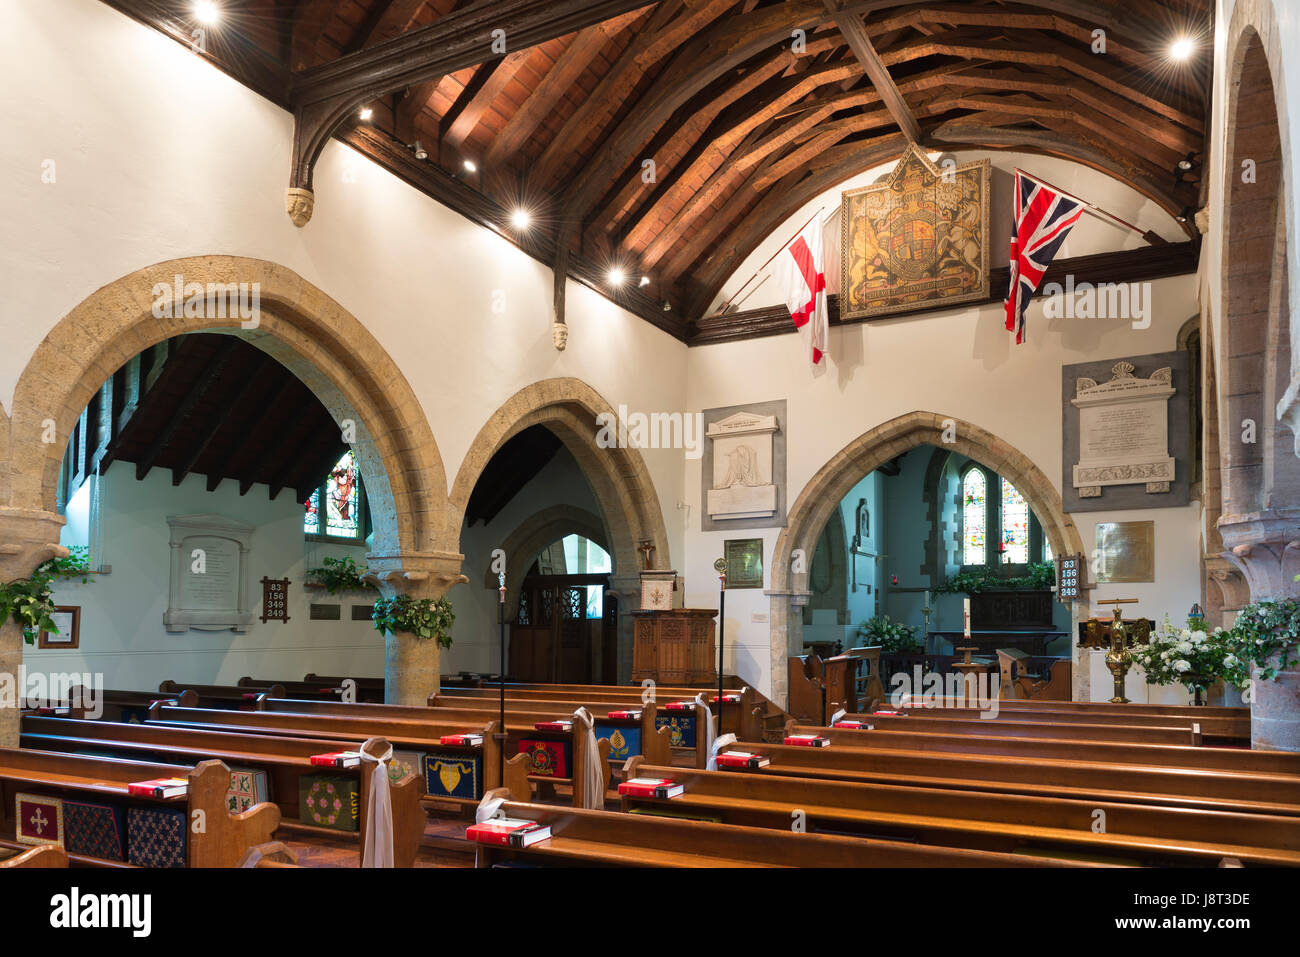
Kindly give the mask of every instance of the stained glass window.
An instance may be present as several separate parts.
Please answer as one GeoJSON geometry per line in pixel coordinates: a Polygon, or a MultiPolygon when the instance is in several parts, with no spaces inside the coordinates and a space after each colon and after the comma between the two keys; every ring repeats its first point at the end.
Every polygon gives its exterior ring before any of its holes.
{"type": "Polygon", "coordinates": [[[363,537],[363,505],[359,472],[352,451],[348,450],[333,467],[325,484],[313,492],[305,503],[304,530],[305,534],[324,535],[336,538],[359,539],[363,537]]]}
{"type": "Polygon", "coordinates": [[[1001,560],[1008,563],[1023,564],[1029,562],[1029,510],[1026,500],[1010,482],[1001,478],[1001,560]]]}
{"type": "Polygon", "coordinates": [[[962,481],[963,505],[962,517],[963,553],[963,563],[969,565],[985,564],[986,558],[987,489],[985,476],[979,468],[969,468],[962,481]]]}

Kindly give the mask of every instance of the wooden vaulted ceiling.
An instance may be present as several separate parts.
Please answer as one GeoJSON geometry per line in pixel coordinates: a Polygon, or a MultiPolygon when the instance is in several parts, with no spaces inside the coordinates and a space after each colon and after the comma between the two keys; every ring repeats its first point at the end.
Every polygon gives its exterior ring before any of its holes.
{"type": "MultiPolygon", "coordinates": [[[[302,145],[292,161],[294,185],[310,185],[313,128],[341,137],[437,198],[513,237],[526,250],[608,293],[648,320],[685,339],[740,261],[806,201],[863,170],[892,160],[911,139],[930,149],[1012,149],[1071,159],[1107,173],[1176,215],[1202,204],[1200,174],[1209,104],[1211,5],[1208,0],[933,0],[663,0],[657,3],[589,3],[517,0],[225,0],[230,15],[206,43],[209,58],[296,112],[302,145]],[[533,45],[493,52],[489,26],[512,19],[533,45]],[[1171,61],[1168,46],[1181,35],[1200,40],[1188,62],[1171,61]],[[603,275],[617,265],[631,278],[621,290],[608,288],[603,275]],[[521,206],[533,215],[528,230],[512,228],[509,213],[521,206]],[[421,60],[455,67],[416,82],[421,60]],[[624,12],[589,24],[594,7],[624,12]],[[353,103],[370,106],[372,118],[361,122],[353,103]],[[1101,30],[1106,52],[1093,52],[1101,30]]],[[[106,0],[176,35],[164,17],[140,9],[166,0],[106,0]]]]}

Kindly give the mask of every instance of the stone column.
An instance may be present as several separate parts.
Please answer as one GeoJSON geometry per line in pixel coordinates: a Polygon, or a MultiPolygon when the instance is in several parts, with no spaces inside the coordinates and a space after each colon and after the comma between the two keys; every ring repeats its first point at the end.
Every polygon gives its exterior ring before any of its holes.
{"type": "MultiPolygon", "coordinates": [[[[1238,568],[1249,586],[1251,600],[1293,598],[1300,597],[1300,584],[1294,580],[1300,569],[1300,509],[1280,509],[1237,515],[1224,515],[1217,524],[1226,550],[1222,556],[1238,568]]],[[[1274,682],[1255,679],[1251,704],[1252,747],[1258,749],[1300,751],[1300,671],[1294,669],[1281,673],[1274,682]]]]}
{"type": "MultiPolygon", "coordinates": [[[[383,597],[391,598],[404,594],[416,599],[435,599],[443,597],[453,585],[469,581],[460,571],[464,555],[448,552],[429,552],[382,556],[368,555],[369,579],[374,581],[383,597]]],[[[439,692],[441,647],[435,639],[421,639],[407,633],[399,632],[385,636],[385,703],[424,706],[429,695],[439,692]]]]}
{"type": "Polygon", "coordinates": [[[802,653],[803,645],[803,607],[809,603],[811,593],[801,586],[806,580],[806,575],[798,576],[794,587],[791,591],[766,590],[764,594],[770,597],[770,650],[771,686],[769,698],[781,709],[788,709],[788,657],[802,653]]]}
{"type": "MultiPolygon", "coordinates": [[[[37,510],[0,507],[0,581],[9,582],[29,577],[40,563],[56,556],[65,557],[69,550],[57,544],[65,519],[58,514],[37,510]]],[[[21,721],[20,705],[26,689],[21,681],[24,640],[22,628],[10,618],[0,624],[0,747],[18,747],[21,721]]]]}

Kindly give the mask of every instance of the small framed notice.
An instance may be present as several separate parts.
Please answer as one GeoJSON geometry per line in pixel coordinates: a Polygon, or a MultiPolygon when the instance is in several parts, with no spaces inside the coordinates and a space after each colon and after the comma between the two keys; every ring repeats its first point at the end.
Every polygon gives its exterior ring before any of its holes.
{"type": "Polygon", "coordinates": [[[42,649],[71,648],[79,648],[79,633],[81,606],[57,606],[51,618],[58,632],[40,631],[38,638],[38,647],[42,649]]]}
{"type": "Polygon", "coordinates": [[[277,579],[270,579],[264,576],[261,580],[263,588],[263,609],[260,617],[262,622],[273,621],[289,622],[287,595],[290,582],[289,578],[277,579]]]}
{"type": "Polygon", "coordinates": [[[1057,571],[1057,599],[1062,602],[1066,602],[1079,598],[1086,587],[1086,572],[1087,568],[1082,553],[1077,553],[1073,555],[1061,555],[1056,557],[1057,571]]]}

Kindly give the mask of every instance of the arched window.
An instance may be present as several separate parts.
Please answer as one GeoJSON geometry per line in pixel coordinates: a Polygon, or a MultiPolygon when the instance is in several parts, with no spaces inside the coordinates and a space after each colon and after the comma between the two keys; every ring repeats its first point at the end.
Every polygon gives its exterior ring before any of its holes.
{"type": "Polygon", "coordinates": [[[962,530],[963,552],[963,565],[982,565],[986,563],[987,483],[984,473],[979,467],[970,467],[962,480],[963,500],[963,521],[962,530]]]}
{"type": "Polygon", "coordinates": [[[972,462],[961,472],[962,508],[962,566],[983,566],[997,564],[1021,565],[1050,559],[1050,550],[1040,525],[1024,497],[1011,482],[983,466],[972,462]]]}
{"type": "Polygon", "coordinates": [[[309,537],[336,540],[362,541],[368,533],[368,516],[363,485],[352,451],[348,450],[334,466],[324,484],[312,492],[305,504],[303,532],[309,537]]]}

